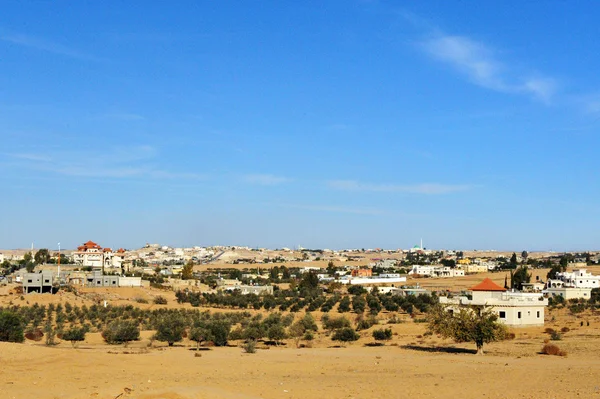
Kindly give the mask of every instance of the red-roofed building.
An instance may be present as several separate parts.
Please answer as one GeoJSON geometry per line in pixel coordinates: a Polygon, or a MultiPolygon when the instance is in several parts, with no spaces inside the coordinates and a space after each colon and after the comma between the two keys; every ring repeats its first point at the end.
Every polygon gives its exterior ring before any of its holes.
{"type": "Polygon", "coordinates": [[[508,291],[487,277],[480,283],[474,286],[470,290],[472,295],[471,299],[465,296],[450,298],[444,297],[440,297],[440,303],[444,304],[448,304],[452,307],[467,306],[476,306],[490,308],[498,315],[498,320],[503,323],[512,326],[539,326],[544,324],[544,311],[549,301],[540,293],[529,293],[508,291]]]}
{"type": "Polygon", "coordinates": [[[489,278],[485,278],[483,281],[470,289],[472,291],[483,291],[498,292],[502,292],[506,291],[506,289],[498,285],[489,278]]]}
{"type": "Polygon", "coordinates": [[[123,260],[124,254],[125,251],[121,249],[122,253],[114,254],[111,248],[103,248],[91,240],[78,247],[73,256],[75,263],[85,267],[91,267],[95,270],[104,270],[104,268],[120,268],[123,260]]]}

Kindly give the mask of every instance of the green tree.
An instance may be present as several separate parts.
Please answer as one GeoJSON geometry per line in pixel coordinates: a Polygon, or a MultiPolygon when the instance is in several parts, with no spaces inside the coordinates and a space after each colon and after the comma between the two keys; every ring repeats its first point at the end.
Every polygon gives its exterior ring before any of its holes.
{"type": "Polygon", "coordinates": [[[297,321],[291,325],[288,330],[288,335],[294,340],[296,347],[300,347],[299,346],[300,341],[306,332],[306,330],[304,325],[301,321],[297,321]]]}
{"type": "Polygon", "coordinates": [[[518,290],[522,290],[522,283],[529,283],[532,275],[528,271],[528,267],[523,265],[519,267],[513,272],[511,270],[511,287],[518,290]]]}
{"type": "Polygon", "coordinates": [[[25,265],[26,271],[29,273],[33,273],[35,269],[36,264],[33,262],[27,262],[25,265]]]}
{"type": "Polygon", "coordinates": [[[224,321],[219,320],[217,321],[213,321],[210,325],[210,331],[213,342],[216,346],[226,346],[228,342],[229,334],[231,329],[231,325],[224,321]]]}
{"type": "Polygon", "coordinates": [[[31,262],[33,261],[33,257],[31,253],[32,252],[28,252],[24,254],[23,261],[26,263],[31,262]]]}
{"type": "Polygon", "coordinates": [[[438,334],[446,338],[453,338],[457,343],[468,342],[475,342],[478,354],[483,354],[483,347],[484,343],[494,342],[505,339],[507,331],[506,327],[497,321],[498,316],[489,309],[482,306],[465,306],[453,311],[446,306],[440,305],[436,305],[429,310],[428,317],[428,330],[434,334],[438,334]]]}
{"type": "Polygon", "coordinates": [[[181,341],[185,332],[187,325],[185,317],[178,313],[169,313],[158,320],[156,328],[157,330],[155,338],[159,341],[163,342],[167,342],[169,346],[173,346],[174,343],[181,341]]]}
{"type": "Polygon", "coordinates": [[[65,340],[70,341],[74,348],[77,344],[77,343],[85,340],[86,332],[86,327],[72,327],[62,333],[61,339],[65,340]]]}
{"type": "Polygon", "coordinates": [[[355,313],[362,314],[365,310],[367,303],[365,299],[361,296],[358,295],[353,297],[352,302],[352,307],[355,313]]]}
{"type": "Polygon", "coordinates": [[[344,296],[340,301],[339,305],[338,306],[338,312],[341,313],[349,312],[350,310],[351,300],[350,302],[350,297],[346,296],[344,296]]]}
{"type": "Polygon", "coordinates": [[[184,266],[182,269],[181,278],[184,280],[188,280],[193,278],[193,268],[194,264],[192,260],[190,259],[184,266]]]}
{"type": "Polygon", "coordinates": [[[0,314],[0,341],[7,342],[19,342],[19,343],[24,341],[24,330],[23,323],[20,317],[16,313],[9,311],[2,311],[0,314]]]}
{"type": "Polygon", "coordinates": [[[373,331],[372,335],[375,340],[391,340],[392,336],[392,330],[389,328],[385,329],[378,329],[373,331]]]}
{"type": "Polygon", "coordinates": [[[280,341],[286,337],[285,330],[283,326],[283,325],[278,323],[270,326],[267,332],[267,335],[269,339],[275,341],[276,346],[278,345],[280,341]]]}
{"type": "Polygon", "coordinates": [[[558,273],[559,273],[563,272],[563,268],[560,264],[557,264],[553,265],[547,274],[547,279],[556,279],[558,273]]]}
{"type": "Polygon", "coordinates": [[[128,343],[128,342],[140,339],[140,331],[138,327],[138,323],[132,320],[115,320],[107,325],[107,327],[102,331],[102,335],[106,342],[110,344],[128,343]]]}
{"type": "Polygon", "coordinates": [[[300,290],[304,290],[311,291],[317,289],[319,284],[319,280],[317,275],[314,271],[310,271],[304,273],[300,282],[299,286],[300,290]]]}
{"type": "Polygon", "coordinates": [[[201,343],[206,341],[210,341],[213,339],[211,333],[210,329],[206,328],[206,326],[196,326],[191,329],[189,337],[192,341],[196,342],[197,345],[197,349],[199,349],[201,343]]]}
{"type": "Polygon", "coordinates": [[[525,249],[523,252],[522,250],[521,257],[522,257],[524,262],[526,263],[527,262],[528,254],[528,253],[525,249]]]}
{"type": "Polygon", "coordinates": [[[510,259],[509,264],[511,269],[515,269],[516,268],[518,263],[517,261],[517,257],[516,253],[513,252],[513,253],[510,259]]]}
{"type": "Polygon", "coordinates": [[[37,251],[34,256],[34,260],[36,264],[44,264],[48,263],[51,257],[49,252],[48,249],[43,248],[37,251]]]}
{"type": "Polygon", "coordinates": [[[314,318],[311,313],[307,312],[303,318],[300,321],[303,325],[306,331],[318,331],[318,327],[314,318]]]}

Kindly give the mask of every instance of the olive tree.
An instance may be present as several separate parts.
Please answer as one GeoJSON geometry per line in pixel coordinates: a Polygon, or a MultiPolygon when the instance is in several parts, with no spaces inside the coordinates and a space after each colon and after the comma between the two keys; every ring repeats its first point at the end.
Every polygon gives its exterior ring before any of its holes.
{"type": "Polygon", "coordinates": [[[158,320],[156,327],[157,331],[155,337],[158,341],[167,342],[170,347],[176,342],[180,342],[183,338],[187,325],[185,317],[178,313],[169,313],[158,320]]]}
{"type": "Polygon", "coordinates": [[[452,309],[447,306],[437,304],[429,310],[428,317],[428,330],[433,333],[438,334],[445,338],[452,338],[456,343],[473,342],[476,344],[478,354],[483,354],[483,347],[484,343],[496,342],[505,339],[507,332],[506,326],[498,322],[498,316],[488,308],[481,306],[462,306],[457,309],[452,309]]]}

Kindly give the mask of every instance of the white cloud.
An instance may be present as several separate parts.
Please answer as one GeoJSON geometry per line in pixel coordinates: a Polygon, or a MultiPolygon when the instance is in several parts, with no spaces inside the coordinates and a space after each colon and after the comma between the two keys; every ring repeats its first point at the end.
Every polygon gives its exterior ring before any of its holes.
{"type": "Polygon", "coordinates": [[[268,186],[276,185],[288,182],[291,180],[284,177],[277,176],[270,174],[251,174],[244,176],[244,181],[248,183],[253,184],[268,186]]]}
{"type": "Polygon", "coordinates": [[[556,90],[556,83],[554,79],[545,77],[529,77],[512,70],[504,63],[498,60],[494,51],[485,45],[464,36],[445,35],[443,33],[421,43],[421,48],[434,59],[448,64],[461,73],[474,83],[482,87],[497,91],[509,93],[524,93],[538,100],[546,103],[550,102],[556,90]]]}
{"type": "Polygon", "coordinates": [[[336,180],[328,182],[328,186],[334,189],[350,191],[392,192],[396,192],[416,194],[427,194],[431,195],[440,194],[444,194],[469,190],[473,186],[469,185],[453,185],[433,183],[424,183],[408,185],[386,184],[378,184],[362,183],[352,180],[336,180]]]}
{"type": "Polygon", "coordinates": [[[380,215],[384,213],[378,209],[366,207],[365,208],[357,207],[335,206],[323,205],[282,205],[286,207],[306,210],[322,212],[343,213],[365,215],[380,215]]]}
{"type": "Polygon", "coordinates": [[[39,171],[68,176],[87,178],[105,178],[126,179],[130,178],[147,179],[160,179],[205,180],[208,176],[201,174],[186,172],[181,173],[162,170],[156,167],[154,163],[158,151],[151,145],[140,145],[138,146],[126,146],[104,149],[101,154],[95,149],[81,149],[77,151],[55,151],[52,158],[46,154],[24,153],[5,154],[19,161],[17,166],[39,171]]]}
{"type": "Polygon", "coordinates": [[[95,57],[78,51],[63,45],[39,38],[21,34],[13,34],[11,35],[4,35],[0,36],[0,40],[8,43],[52,53],[78,59],[85,60],[99,61],[99,59],[95,57]]]}

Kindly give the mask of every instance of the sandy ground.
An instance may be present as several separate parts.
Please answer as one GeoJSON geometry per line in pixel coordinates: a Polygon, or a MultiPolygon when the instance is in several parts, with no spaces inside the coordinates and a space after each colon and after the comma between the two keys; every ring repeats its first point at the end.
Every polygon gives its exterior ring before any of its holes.
{"type": "Polygon", "coordinates": [[[0,398],[107,398],[171,399],[214,398],[449,398],[581,398],[600,397],[600,317],[589,313],[573,317],[564,309],[549,313],[546,327],[570,329],[557,344],[569,353],[566,358],[538,354],[547,336],[542,327],[515,329],[516,339],[485,345],[485,356],[473,355],[473,344],[457,344],[436,337],[424,338],[425,324],[409,322],[390,325],[394,333],[393,339],[383,347],[365,347],[365,343],[373,342],[369,331],[361,332],[362,338],[356,342],[337,349],[328,337],[320,333],[312,348],[297,349],[290,340],[285,347],[263,347],[254,354],[247,354],[233,342],[233,347],[209,348],[196,353],[194,343],[185,340],[172,349],[159,342],[149,348],[151,331],[143,331],[141,340],[126,347],[105,345],[98,333],[91,334],[75,349],[67,341],[51,348],[37,342],[27,341],[23,344],[0,343],[0,398]]]}
{"type": "MultiPolygon", "coordinates": [[[[75,349],[64,343],[56,347],[46,347],[37,343],[14,344],[0,343],[0,359],[2,366],[0,382],[0,398],[137,398],[141,399],[180,398],[417,398],[578,398],[600,397],[600,362],[597,329],[584,333],[576,331],[560,345],[571,351],[568,357],[553,357],[537,354],[541,345],[541,332],[520,333],[516,340],[487,345],[487,355],[481,356],[459,352],[460,348],[472,348],[444,342],[445,348],[456,347],[458,353],[430,352],[437,340],[421,341],[412,334],[395,336],[394,346],[364,347],[358,342],[343,348],[272,348],[247,355],[239,347],[216,348],[199,352],[202,357],[195,357],[196,352],[185,346],[146,349],[144,340],[125,348],[101,345],[96,335],[75,349]],[[412,343],[416,349],[402,348],[412,343]]],[[[414,334],[414,325],[407,328],[414,334]]]]}

